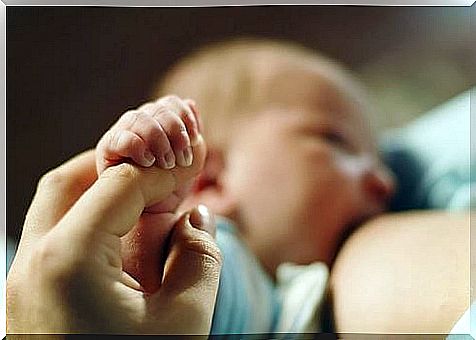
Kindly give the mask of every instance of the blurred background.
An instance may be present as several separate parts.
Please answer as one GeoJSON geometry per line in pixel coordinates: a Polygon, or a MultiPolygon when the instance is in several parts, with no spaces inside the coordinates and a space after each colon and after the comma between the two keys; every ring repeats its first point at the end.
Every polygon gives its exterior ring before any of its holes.
{"type": "Polygon", "coordinates": [[[374,119],[380,130],[397,127],[476,84],[476,45],[474,38],[476,31],[476,8],[472,7],[372,7],[346,6],[272,6],[193,8],[25,7],[7,6],[7,236],[18,239],[26,210],[34,193],[36,182],[42,174],[78,152],[94,146],[101,135],[123,112],[140,104],[149,98],[153,85],[174,61],[205,43],[238,36],[253,36],[290,39],[315,49],[345,64],[361,78],[371,91],[379,113],[374,119]]]}

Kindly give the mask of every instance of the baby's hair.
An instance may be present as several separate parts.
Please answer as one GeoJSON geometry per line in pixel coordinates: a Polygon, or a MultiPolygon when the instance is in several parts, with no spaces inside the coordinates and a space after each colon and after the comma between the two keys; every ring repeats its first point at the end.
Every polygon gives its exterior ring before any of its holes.
{"type": "Polygon", "coordinates": [[[232,120],[247,114],[251,114],[270,104],[273,99],[263,94],[263,85],[267,77],[272,77],[277,65],[290,64],[298,66],[309,65],[318,68],[320,74],[331,79],[362,103],[364,96],[360,91],[360,87],[341,65],[311,49],[293,42],[260,38],[239,38],[231,40],[209,44],[179,61],[169,70],[153,92],[154,97],[175,94],[182,98],[190,98],[196,101],[204,122],[204,133],[209,145],[218,143],[222,146],[226,142],[229,129],[223,129],[224,125],[233,127],[232,120]]]}

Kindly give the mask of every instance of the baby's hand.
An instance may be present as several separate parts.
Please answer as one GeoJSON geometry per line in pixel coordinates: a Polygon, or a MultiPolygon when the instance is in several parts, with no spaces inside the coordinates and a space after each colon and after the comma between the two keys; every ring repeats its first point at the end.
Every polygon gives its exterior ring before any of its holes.
{"type": "Polygon", "coordinates": [[[189,191],[195,177],[203,167],[206,153],[206,145],[200,134],[201,123],[193,101],[181,99],[175,96],[169,96],[150,103],[146,103],[137,109],[126,112],[119,119],[100,140],[96,149],[96,166],[99,174],[109,167],[128,160],[145,167],[150,167],[154,164],[173,173],[174,191],[162,200],[147,207],[138,222],[129,233],[121,238],[123,269],[137,281],[145,292],[153,294],[161,285],[166,247],[160,246],[165,243],[180,215],[175,212],[189,191]]]}
{"type": "Polygon", "coordinates": [[[175,96],[167,96],[141,106],[137,109],[128,111],[122,115],[119,119],[105,134],[100,140],[96,148],[97,154],[96,160],[98,173],[102,173],[106,168],[129,159],[144,167],[149,167],[156,164],[164,169],[171,169],[178,165],[184,167],[191,166],[193,159],[192,147],[198,143],[199,131],[199,118],[193,100],[183,100],[175,96]]]}

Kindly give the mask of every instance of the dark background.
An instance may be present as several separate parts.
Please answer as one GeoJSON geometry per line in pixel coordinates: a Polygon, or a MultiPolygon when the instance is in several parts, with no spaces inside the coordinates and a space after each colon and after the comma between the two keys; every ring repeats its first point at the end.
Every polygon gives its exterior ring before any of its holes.
{"type": "Polygon", "coordinates": [[[78,152],[94,146],[99,137],[120,114],[148,99],[151,88],[164,71],[178,58],[204,43],[234,36],[260,36],[291,39],[316,49],[346,64],[364,79],[376,94],[377,102],[385,113],[378,118],[382,126],[395,125],[440,103],[475,84],[475,5],[471,8],[461,7],[393,7],[325,6],[272,6],[193,8],[112,8],[90,7],[7,7],[7,235],[18,238],[25,213],[33,195],[37,181],[42,174],[78,152]]]}

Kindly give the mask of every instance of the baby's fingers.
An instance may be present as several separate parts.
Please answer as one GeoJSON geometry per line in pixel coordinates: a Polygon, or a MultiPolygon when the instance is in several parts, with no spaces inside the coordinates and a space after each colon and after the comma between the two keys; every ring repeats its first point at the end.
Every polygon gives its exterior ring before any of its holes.
{"type": "Polygon", "coordinates": [[[198,138],[199,132],[197,120],[190,104],[187,100],[183,100],[177,96],[173,95],[169,95],[161,98],[156,102],[160,107],[164,107],[171,111],[175,114],[180,117],[183,122],[185,126],[191,141],[191,145],[194,146],[198,143],[198,138]]]}
{"type": "Polygon", "coordinates": [[[193,161],[193,154],[191,146],[191,142],[185,125],[183,121],[176,115],[169,111],[164,113],[160,117],[160,124],[166,133],[168,137],[173,149],[175,153],[176,161],[178,165],[186,167],[191,165],[193,161]]]}
{"type": "Polygon", "coordinates": [[[97,159],[98,159],[99,164],[97,164],[98,168],[101,172],[107,167],[116,164],[126,158],[130,158],[136,163],[142,166],[147,167],[151,166],[155,161],[155,157],[148,149],[143,139],[136,134],[128,130],[118,129],[112,129],[107,132],[98,144],[97,151],[99,154],[97,159]]]}
{"type": "Polygon", "coordinates": [[[198,142],[199,128],[197,118],[192,108],[187,102],[183,107],[179,114],[180,117],[184,123],[186,127],[188,133],[190,137],[191,144],[192,146],[196,146],[198,142]]]}
{"type": "Polygon", "coordinates": [[[191,146],[191,140],[185,124],[181,117],[176,105],[172,103],[173,102],[161,99],[154,103],[148,103],[140,107],[140,110],[143,110],[159,124],[165,133],[172,148],[175,155],[176,163],[181,166],[187,167],[191,165],[193,161],[193,154],[191,146]]]}
{"type": "Polygon", "coordinates": [[[129,111],[118,121],[117,128],[128,130],[134,133],[144,141],[148,150],[150,150],[157,160],[159,166],[165,169],[170,169],[174,167],[176,161],[169,138],[160,123],[143,108],[142,109],[129,111]]]}
{"type": "MultiPolygon", "coordinates": [[[[148,116],[155,120],[156,124],[160,125],[166,136],[175,156],[175,160],[178,165],[186,167],[190,166],[193,161],[193,157],[192,146],[197,146],[200,141],[200,135],[197,117],[193,110],[191,102],[183,100],[174,95],[161,98],[154,102],[147,103],[139,107],[137,111],[144,112],[148,116]]],[[[138,125],[138,118],[133,125],[138,125]]],[[[144,131],[145,127],[140,130],[144,131]]]]}
{"type": "Polygon", "coordinates": [[[193,113],[194,118],[195,118],[197,130],[197,140],[198,138],[198,134],[203,133],[203,124],[200,113],[198,109],[195,101],[191,99],[185,99],[186,104],[188,105],[193,113]]]}

